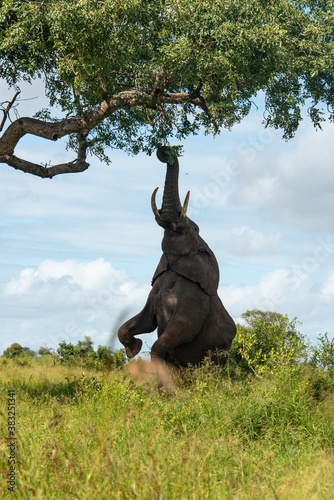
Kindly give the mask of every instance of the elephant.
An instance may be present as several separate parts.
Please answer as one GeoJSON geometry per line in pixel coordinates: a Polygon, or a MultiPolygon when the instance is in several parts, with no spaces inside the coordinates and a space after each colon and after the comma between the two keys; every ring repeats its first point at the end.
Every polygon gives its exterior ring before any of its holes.
{"type": "Polygon", "coordinates": [[[158,339],[154,343],[151,349],[151,361],[164,362],[176,367],[185,367],[189,365],[200,365],[207,356],[214,364],[225,365],[236,330],[235,323],[224,307],[217,293],[219,278],[219,267],[214,254],[205,241],[200,237],[198,225],[186,216],[190,192],[188,192],[182,207],[180,202],[178,184],[179,166],[177,157],[173,163],[169,163],[167,146],[160,146],[157,151],[157,156],[160,161],[167,164],[162,206],[158,211],[156,204],[157,187],[152,194],[151,205],[156,221],[164,230],[162,245],[163,253],[152,280],[152,287],[145,305],[141,312],[124,323],[118,330],[118,338],[125,348],[128,359],[138,354],[142,346],[142,340],[135,337],[135,335],[152,332],[157,328],[158,339]]]}

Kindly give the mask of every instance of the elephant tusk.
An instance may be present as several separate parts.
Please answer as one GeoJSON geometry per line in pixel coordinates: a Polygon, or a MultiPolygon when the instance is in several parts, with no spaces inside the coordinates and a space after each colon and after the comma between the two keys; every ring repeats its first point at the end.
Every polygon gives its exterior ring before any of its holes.
{"type": "Polygon", "coordinates": [[[160,214],[157,208],[155,199],[156,195],[157,192],[159,188],[158,187],[153,191],[151,199],[151,204],[152,210],[156,218],[160,219],[160,214]]]}
{"type": "Polygon", "coordinates": [[[181,213],[180,218],[181,222],[182,221],[185,219],[187,211],[189,200],[190,195],[190,191],[188,191],[186,196],[185,199],[181,213]]]}

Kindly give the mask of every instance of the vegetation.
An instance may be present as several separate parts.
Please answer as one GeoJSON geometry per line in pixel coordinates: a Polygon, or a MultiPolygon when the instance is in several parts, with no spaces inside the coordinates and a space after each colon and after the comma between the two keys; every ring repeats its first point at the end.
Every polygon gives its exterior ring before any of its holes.
{"type": "Polygon", "coordinates": [[[51,348],[46,347],[48,346],[41,346],[39,350],[38,351],[38,355],[42,356],[46,355],[53,354],[54,350],[51,348]]]}
{"type": "Polygon", "coordinates": [[[53,360],[53,364],[67,364],[73,366],[77,366],[102,370],[108,368],[118,368],[124,365],[126,361],[126,356],[124,350],[113,352],[110,347],[99,345],[95,353],[93,346],[93,342],[89,336],[85,336],[84,340],[79,342],[75,345],[66,342],[65,340],[60,342],[56,353],[52,348],[44,346],[39,349],[38,354],[27,347],[22,347],[19,343],[14,343],[3,352],[4,359],[15,358],[16,364],[25,365],[31,364],[31,357],[41,356],[49,360],[53,360]]]}
{"type": "MultiPolygon", "coordinates": [[[[276,313],[248,311],[244,316],[247,325],[239,326],[229,363],[224,369],[207,364],[201,367],[172,372],[173,383],[165,387],[151,375],[143,376],[149,363],[131,361],[124,368],[99,370],[83,368],[77,364],[57,357],[56,365],[51,354],[30,358],[30,364],[23,367],[17,362],[23,354],[12,358],[2,358],[0,386],[1,436],[0,471],[8,472],[7,454],[7,389],[15,389],[17,453],[16,472],[16,494],[21,498],[53,499],[72,498],[158,499],[162,498],[217,499],[334,499],[334,356],[332,344],[326,335],[320,335],[316,346],[309,346],[296,329],[297,321],[276,313]],[[284,362],[273,356],[276,345],[283,355],[284,362]],[[240,350],[247,355],[240,361],[237,355],[240,350]]],[[[0,497],[8,496],[6,483],[1,481],[0,497]]],[[[86,338],[74,348],[90,345],[86,338]]]]}
{"type": "Polygon", "coordinates": [[[24,355],[31,356],[35,356],[36,353],[28,347],[23,347],[19,344],[18,343],[14,343],[3,352],[3,356],[7,358],[14,358],[18,356],[24,355]]]}
{"type": "Polygon", "coordinates": [[[120,350],[115,353],[112,351],[110,347],[99,345],[95,353],[93,347],[93,343],[89,336],[85,336],[84,341],[79,341],[75,346],[71,343],[67,343],[64,341],[60,342],[57,352],[60,360],[64,363],[83,366],[90,368],[102,369],[105,368],[118,368],[124,365],[126,361],[126,356],[124,350],[120,350]]]}
{"type": "Polygon", "coordinates": [[[0,124],[0,161],[20,170],[44,177],[51,177],[61,173],[82,171],[88,168],[87,157],[88,150],[107,162],[106,149],[121,148],[133,154],[144,151],[150,154],[158,145],[173,137],[183,140],[190,134],[202,132],[214,134],[239,122],[249,113],[255,96],[260,92],[264,99],[264,125],[282,129],[285,138],[292,137],[301,120],[301,109],[306,103],[311,121],[319,128],[324,117],[333,118],[333,37],[334,17],[333,0],[265,0],[184,0],[180,1],[124,0],[119,1],[67,0],[8,0],[0,2],[0,77],[6,79],[13,92],[12,100],[2,103],[3,118],[0,124]],[[61,165],[41,166],[14,155],[15,146],[25,134],[31,134],[55,141],[67,135],[70,145],[77,153],[77,159],[61,165]],[[30,82],[37,77],[43,79],[50,106],[54,106],[52,116],[49,108],[40,110],[35,117],[13,119],[19,100],[19,84],[21,80],[30,82]]]}
{"type": "Polygon", "coordinates": [[[237,334],[233,344],[231,355],[235,360],[240,362],[240,368],[247,373],[251,371],[256,375],[263,373],[271,373],[275,371],[280,367],[286,364],[297,367],[302,362],[307,360],[307,346],[305,338],[297,329],[297,319],[290,321],[288,317],[278,313],[266,311],[254,310],[242,314],[242,318],[246,321],[246,325],[238,325],[237,330],[237,334]]]}
{"type": "Polygon", "coordinates": [[[4,357],[13,358],[23,353],[23,349],[21,345],[17,343],[14,343],[4,351],[3,354],[4,357]]]}

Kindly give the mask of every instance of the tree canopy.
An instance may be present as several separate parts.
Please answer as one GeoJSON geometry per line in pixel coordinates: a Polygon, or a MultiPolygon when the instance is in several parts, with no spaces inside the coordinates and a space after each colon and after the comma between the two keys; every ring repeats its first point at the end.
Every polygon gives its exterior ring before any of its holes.
{"type": "Polygon", "coordinates": [[[61,173],[82,171],[88,168],[87,155],[88,150],[106,162],[108,150],[118,147],[134,155],[143,150],[149,154],[159,145],[174,137],[181,141],[191,134],[203,133],[214,134],[239,122],[251,111],[254,97],[261,91],[264,98],[264,125],[282,129],[284,138],[291,139],[301,121],[301,108],[307,104],[310,118],[317,128],[325,118],[334,119],[334,85],[333,81],[334,41],[334,0],[172,0],[46,0],[40,1],[0,0],[0,77],[6,79],[13,92],[11,100],[2,104],[3,117],[0,126],[0,163],[43,177],[51,177],[61,173]],[[48,167],[32,163],[14,155],[15,146],[25,134],[32,134],[54,141],[66,136],[77,157],[72,162],[48,167]],[[19,98],[20,81],[32,81],[36,78],[43,79],[50,107],[39,111],[35,117],[14,118],[12,110],[19,98]]]}
{"type": "Polygon", "coordinates": [[[6,349],[3,353],[3,355],[4,357],[13,358],[23,353],[23,348],[20,344],[16,343],[12,343],[11,346],[6,349]]]}

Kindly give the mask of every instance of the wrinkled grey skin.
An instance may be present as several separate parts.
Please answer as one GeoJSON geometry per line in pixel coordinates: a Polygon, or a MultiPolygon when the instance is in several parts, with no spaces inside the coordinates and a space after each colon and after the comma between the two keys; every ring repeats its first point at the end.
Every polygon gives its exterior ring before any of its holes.
{"type": "Polygon", "coordinates": [[[172,165],[168,164],[163,147],[158,149],[157,155],[160,161],[167,163],[167,168],[162,208],[158,211],[155,204],[156,189],[152,196],[152,207],[157,223],[165,229],[162,244],[163,254],[153,277],[152,288],[145,306],[141,312],[122,325],[118,332],[119,341],[125,346],[127,357],[132,358],[138,354],[142,346],[142,340],[135,338],[135,335],[151,332],[158,328],[158,340],[152,345],[151,360],[163,360],[177,367],[200,364],[208,354],[215,363],[222,364],[226,361],[236,330],[235,323],[226,310],[217,294],[219,278],[219,268],[214,254],[199,234],[199,227],[185,215],[189,196],[188,192],[183,209],[180,203],[178,191],[178,173],[179,167],[177,158],[172,165]]]}

